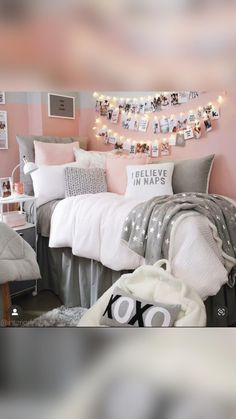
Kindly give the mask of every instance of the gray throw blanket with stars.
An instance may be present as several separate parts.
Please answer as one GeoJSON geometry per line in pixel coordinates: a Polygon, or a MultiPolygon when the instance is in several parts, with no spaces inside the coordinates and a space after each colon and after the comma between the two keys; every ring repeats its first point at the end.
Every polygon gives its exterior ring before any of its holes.
{"type": "Polygon", "coordinates": [[[236,207],[224,198],[218,195],[214,195],[198,193],[183,193],[170,196],[155,197],[136,206],[129,214],[123,227],[122,238],[131,250],[144,257],[147,263],[152,265],[158,260],[163,258],[168,259],[171,230],[175,222],[183,215],[194,211],[206,217],[216,227],[219,236],[222,241],[222,250],[232,261],[235,265],[229,274],[229,280],[228,285],[232,287],[235,283],[236,275],[236,207]]]}

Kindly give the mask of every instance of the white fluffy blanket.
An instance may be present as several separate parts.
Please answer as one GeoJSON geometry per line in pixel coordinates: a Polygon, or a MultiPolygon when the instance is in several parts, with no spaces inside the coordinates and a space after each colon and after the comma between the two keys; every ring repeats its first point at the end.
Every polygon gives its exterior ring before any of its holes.
{"type": "Polygon", "coordinates": [[[13,281],[18,281],[38,279],[41,277],[38,265],[36,259],[35,253],[29,244],[18,235],[14,230],[9,227],[4,223],[0,222],[0,284],[13,281]]]}
{"type": "MultiPolygon", "coordinates": [[[[74,255],[100,261],[103,265],[115,270],[135,269],[145,263],[144,259],[131,251],[121,240],[121,234],[124,222],[128,214],[141,200],[126,198],[120,195],[109,193],[102,193],[94,195],[85,195],[67,198],[61,201],[57,206],[52,216],[50,240],[49,246],[54,248],[71,247],[74,255]]],[[[173,275],[187,283],[196,290],[203,299],[218,292],[222,285],[227,282],[229,268],[223,259],[220,242],[214,238],[212,228],[207,219],[203,216],[191,213],[188,217],[183,218],[176,228],[172,231],[169,255],[173,275]]]]}

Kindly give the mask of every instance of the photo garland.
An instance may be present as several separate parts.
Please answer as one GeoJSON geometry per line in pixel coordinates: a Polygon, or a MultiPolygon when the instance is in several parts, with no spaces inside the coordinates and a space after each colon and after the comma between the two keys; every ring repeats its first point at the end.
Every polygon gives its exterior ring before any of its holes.
{"type": "MultiPolygon", "coordinates": [[[[140,115],[134,113],[118,110],[115,119],[118,120],[121,112],[121,124],[123,129],[137,131],[146,133],[149,124],[152,123],[153,135],[166,134],[170,134],[169,140],[165,138],[159,141],[144,141],[132,140],[119,135],[115,133],[105,125],[100,129],[96,126],[92,129],[96,130],[96,138],[103,137],[105,143],[113,144],[117,150],[124,150],[131,154],[140,153],[145,153],[152,157],[167,156],[170,154],[170,146],[185,147],[186,141],[201,138],[203,126],[206,132],[212,131],[212,120],[220,119],[220,110],[219,105],[214,105],[208,102],[208,104],[195,110],[191,110],[186,114],[181,113],[179,116],[172,115],[169,117],[161,116],[161,118],[154,117],[151,122],[148,114],[140,115]]],[[[100,118],[96,118],[96,123],[100,122],[100,118]]],[[[170,100],[175,100],[175,98],[170,96],[170,100]]]]}
{"type": "Polygon", "coordinates": [[[113,123],[118,123],[118,116],[122,111],[126,113],[136,114],[153,113],[162,111],[168,107],[173,106],[180,105],[189,101],[195,99],[199,96],[199,92],[184,91],[179,92],[157,92],[154,96],[150,96],[137,98],[129,98],[105,96],[96,92],[95,91],[93,95],[96,100],[95,106],[95,110],[102,116],[106,116],[108,120],[113,120],[113,113],[115,114],[113,123]]]}

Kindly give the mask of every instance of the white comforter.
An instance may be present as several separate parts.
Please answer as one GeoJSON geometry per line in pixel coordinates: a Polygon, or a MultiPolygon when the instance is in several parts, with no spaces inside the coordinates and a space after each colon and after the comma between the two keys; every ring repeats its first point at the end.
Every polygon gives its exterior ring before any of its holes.
{"type": "MultiPolygon", "coordinates": [[[[124,222],[128,214],[140,201],[139,200],[110,193],[101,193],[94,195],[85,195],[67,198],[61,201],[54,211],[51,222],[51,229],[49,246],[55,248],[70,247],[74,255],[100,261],[103,265],[115,270],[135,269],[145,263],[144,259],[133,252],[121,241],[121,234],[124,222]]],[[[228,281],[227,270],[232,266],[226,264],[221,251],[221,241],[215,239],[212,228],[206,218],[196,213],[191,213],[182,219],[172,231],[169,257],[173,275],[187,283],[195,289],[203,299],[216,294],[224,283],[228,281]]]]}

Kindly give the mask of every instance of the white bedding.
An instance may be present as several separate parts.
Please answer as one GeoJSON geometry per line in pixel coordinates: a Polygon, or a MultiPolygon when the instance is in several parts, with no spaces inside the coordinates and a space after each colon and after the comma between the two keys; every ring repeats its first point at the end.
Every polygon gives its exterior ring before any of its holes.
{"type": "MultiPolygon", "coordinates": [[[[101,193],[93,195],[85,195],[67,198],[58,203],[54,211],[51,222],[51,229],[49,246],[55,248],[70,247],[74,255],[96,260],[101,262],[105,266],[114,270],[134,269],[145,263],[144,259],[133,252],[120,240],[123,224],[129,212],[138,204],[140,200],[111,193],[101,193]]],[[[186,217],[172,230],[169,257],[173,275],[187,283],[195,289],[203,299],[218,292],[222,285],[228,281],[228,270],[230,266],[225,267],[220,245],[220,241],[214,240],[212,229],[206,217],[192,213],[186,217]]]]}

